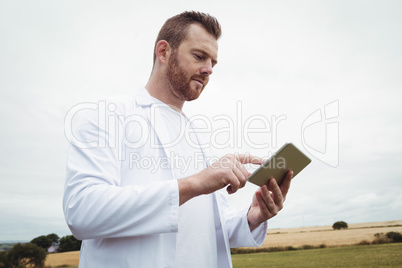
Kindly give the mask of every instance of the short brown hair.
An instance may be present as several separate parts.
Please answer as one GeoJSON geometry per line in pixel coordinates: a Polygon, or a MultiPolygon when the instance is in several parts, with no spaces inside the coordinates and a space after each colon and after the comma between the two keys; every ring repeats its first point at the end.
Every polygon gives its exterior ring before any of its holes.
{"type": "Polygon", "coordinates": [[[221,27],[219,23],[216,18],[208,14],[200,12],[192,11],[186,11],[182,13],[170,18],[165,22],[160,31],[156,40],[154,50],[154,64],[156,59],[156,54],[155,52],[157,43],[161,40],[166,40],[173,49],[177,49],[180,45],[182,41],[186,38],[188,26],[194,23],[198,23],[202,25],[205,29],[208,32],[212,35],[218,40],[221,35],[221,27]]]}

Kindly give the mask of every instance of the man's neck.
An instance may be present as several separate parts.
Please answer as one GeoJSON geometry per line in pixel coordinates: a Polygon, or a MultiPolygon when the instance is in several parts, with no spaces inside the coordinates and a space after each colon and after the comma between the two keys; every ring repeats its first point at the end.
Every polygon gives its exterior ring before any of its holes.
{"type": "Polygon", "coordinates": [[[151,76],[147,83],[145,87],[151,96],[161,101],[169,106],[173,109],[179,112],[181,112],[184,104],[184,101],[180,99],[175,95],[174,94],[172,89],[171,89],[169,84],[165,81],[162,81],[165,79],[155,79],[155,78],[151,73],[151,76]]]}

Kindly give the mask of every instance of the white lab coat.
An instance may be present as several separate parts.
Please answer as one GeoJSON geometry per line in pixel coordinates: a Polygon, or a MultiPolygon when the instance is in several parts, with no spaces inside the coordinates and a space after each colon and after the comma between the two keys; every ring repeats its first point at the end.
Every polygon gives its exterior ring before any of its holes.
{"type": "MultiPolygon", "coordinates": [[[[73,234],[78,239],[83,240],[80,257],[80,267],[174,267],[175,261],[176,237],[178,229],[179,197],[177,181],[169,164],[169,157],[174,156],[174,145],[171,140],[167,140],[168,127],[155,115],[158,111],[153,100],[145,89],[141,89],[132,96],[121,97],[98,102],[96,110],[94,104],[81,105],[81,109],[76,109],[71,125],[71,135],[68,135],[71,145],[69,150],[63,207],[67,223],[73,234]]],[[[232,267],[230,251],[231,247],[261,246],[265,238],[267,229],[267,222],[250,233],[247,220],[247,210],[237,212],[230,210],[222,191],[213,192],[218,254],[218,268],[232,267]]],[[[203,146],[203,152],[209,155],[207,146],[203,146]]],[[[208,141],[204,140],[200,144],[208,145],[208,141]]]]}

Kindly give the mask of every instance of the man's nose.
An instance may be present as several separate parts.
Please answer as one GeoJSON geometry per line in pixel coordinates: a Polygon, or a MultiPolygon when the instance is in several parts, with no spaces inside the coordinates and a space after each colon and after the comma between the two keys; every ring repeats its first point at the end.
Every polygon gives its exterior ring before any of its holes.
{"type": "Polygon", "coordinates": [[[207,75],[208,76],[212,74],[213,72],[213,66],[211,61],[206,61],[204,65],[201,67],[200,71],[203,75],[207,75]]]}

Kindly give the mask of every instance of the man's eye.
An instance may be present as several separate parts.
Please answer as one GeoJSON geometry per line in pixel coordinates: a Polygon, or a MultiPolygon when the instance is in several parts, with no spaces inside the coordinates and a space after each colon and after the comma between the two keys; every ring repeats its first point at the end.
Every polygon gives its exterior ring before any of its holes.
{"type": "Polygon", "coordinates": [[[198,54],[194,54],[195,58],[199,60],[202,60],[203,58],[203,56],[198,54]]]}

